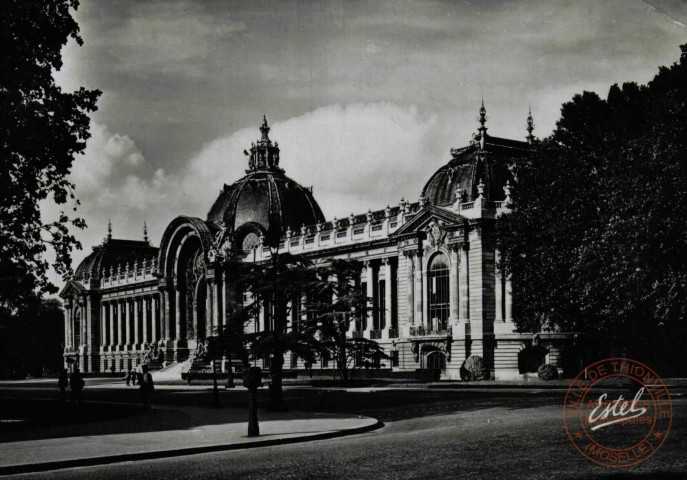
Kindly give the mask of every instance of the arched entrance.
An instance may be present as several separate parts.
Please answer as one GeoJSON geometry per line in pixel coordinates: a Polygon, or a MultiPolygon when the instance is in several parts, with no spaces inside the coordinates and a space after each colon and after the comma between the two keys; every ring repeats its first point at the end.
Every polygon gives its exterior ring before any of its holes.
{"type": "Polygon", "coordinates": [[[169,224],[162,238],[158,262],[164,311],[170,314],[165,314],[164,335],[174,343],[166,347],[174,346],[174,361],[184,361],[196,347],[198,340],[204,340],[209,333],[206,311],[207,307],[207,253],[212,247],[212,235],[207,224],[198,218],[188,217],[178,217],[169,224]]]}
{"type": "Polygon", "coordinates": [[[442,351],[435,350],[427,354],[426,359],[426,368],[430,370],[435,370],[443,373],[446,369],[446,355],[442,351]]]}

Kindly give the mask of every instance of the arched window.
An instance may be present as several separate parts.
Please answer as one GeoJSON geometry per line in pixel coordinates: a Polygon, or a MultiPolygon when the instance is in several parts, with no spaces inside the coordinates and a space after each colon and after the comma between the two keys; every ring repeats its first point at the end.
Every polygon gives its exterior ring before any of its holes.
{"type": "Polygon", "coordinates": [[[244,238],[242,242],[242,250],[252,250],[260,245],[260,238],[258,234],[254,232],[249,232],[244,238]]]}
{"type": "Polygon", "coordinates": [[[428,325],[429,330],[442,330],[446,329],[448,321],[450,308],[449,299],[449,269],[447,259],[444,254],[440,253],[433,257],[429,268],[428,281],[429,314],[428,325]]]}

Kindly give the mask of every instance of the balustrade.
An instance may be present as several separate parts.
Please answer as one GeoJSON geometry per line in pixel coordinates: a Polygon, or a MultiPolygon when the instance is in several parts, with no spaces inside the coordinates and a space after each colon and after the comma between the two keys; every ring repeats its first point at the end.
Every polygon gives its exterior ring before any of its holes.
{"type": "Polygon", "coordinates": [[[417,326],[410,326],[410,337],[423,336],[448,336],[452,335],[452,325],[444,326],[432,327],[421,325],[417,326]]]}

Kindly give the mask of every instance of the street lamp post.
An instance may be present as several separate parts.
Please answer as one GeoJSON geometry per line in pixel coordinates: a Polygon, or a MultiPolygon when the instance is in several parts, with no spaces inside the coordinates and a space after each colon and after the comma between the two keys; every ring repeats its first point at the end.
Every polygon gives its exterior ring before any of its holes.
{"type": "Polygon", "coordinates": [[[244,372],[244,385],[248,389],[249,395],[249,403],[248,437],[260,436],[259,429],[257,403],[257,389],[262,386],[261,369],[262,368],[253,366],[248,369],[244,372]]]}

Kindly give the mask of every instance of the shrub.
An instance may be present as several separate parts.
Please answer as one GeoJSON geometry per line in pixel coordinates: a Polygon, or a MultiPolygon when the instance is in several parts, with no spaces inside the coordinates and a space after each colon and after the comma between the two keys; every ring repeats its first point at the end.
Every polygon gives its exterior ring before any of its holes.
{"type": "Polygon", "coordinates": [[[543,364],[538,368],[537,373],[539,378],[546,381],[554,380],[558,379],[558,372],[557,368],[550,364],[543,364]]]}
{"type": "Polygon", "coordinates": [[[491,377],[489,371],[485,365],[482,357],[476,355],[472,355],[468,358],[467,358],[461,367],[460,371],[461,379],[467,381],[487,380],[491,377]]]}

